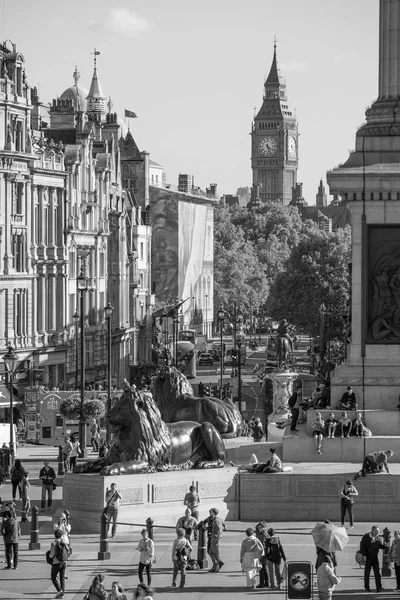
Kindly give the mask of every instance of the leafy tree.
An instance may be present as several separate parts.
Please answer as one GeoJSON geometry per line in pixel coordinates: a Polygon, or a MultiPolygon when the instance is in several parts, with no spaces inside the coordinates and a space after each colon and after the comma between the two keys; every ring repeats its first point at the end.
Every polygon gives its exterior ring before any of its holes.
{"type": "Polygon", "coordinates": [[[351,242],[351,231],[349,227],[330,233],[320,230],[315,227],[310,227],[304,231],[298,244],[292,251],[283,271],[279,273],[271,286],[268,301],[269,314],[276,320],[284,318],[303,331],[309,333],[315,337],[319,335],[321,305],[325,306],[325,327],[330,330],[325,333],[330,339],[342,337],[343,317],[348,311],[350,285],[348,273],[348,263],[350,258],[351,242]]]}
{"type": "Polygon", "coordinates": [[[249,312],[251,303],[254,313],[259,307],[264,300],[268,290],[266,277],[262,266],[258,261],[254,243],[245,239],[242,227],[232,222],[231,213],[228,209],[222,207],[215,211],[214,222],[214,242],[215,246],[214,261],[214,304],[217,311],[220,304],[227,308],[232,308],[234,301],[245,314],[249,312]]]}

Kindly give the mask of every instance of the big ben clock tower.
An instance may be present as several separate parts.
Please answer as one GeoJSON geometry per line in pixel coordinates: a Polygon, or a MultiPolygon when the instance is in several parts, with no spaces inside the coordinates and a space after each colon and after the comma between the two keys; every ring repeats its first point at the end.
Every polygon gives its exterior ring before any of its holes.
{"type": "Polygon", "coordinates": [[[298,157],[298,131],[296,119],[289,108],[287,98],[286,85],[279,71],[276,55],[276,43],[274,43],[274,53],[270,72],[264,84],[263,105],[253,120],[251,136],[252,140],[251,161],[253,176],[253,190],[258,188],[258,193],[261,203],[269,200],[288,205],[292,198],[292,188],[296,185],[297,179],[298,157]]]}

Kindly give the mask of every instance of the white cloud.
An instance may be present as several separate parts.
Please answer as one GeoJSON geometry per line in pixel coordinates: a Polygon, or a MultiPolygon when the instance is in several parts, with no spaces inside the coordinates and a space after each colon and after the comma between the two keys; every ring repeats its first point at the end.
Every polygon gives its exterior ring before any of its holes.
{"type": "Polygon", "coordinates": [[[111,9],[109,13],[110,17],[108,24],[110,28],[117,32],[124,33],[131,36],[135,36],[153,29],[154,25],[151,21],[146,19],[127,9],[122,7],[111,9]]]}
{"type": "Polygon", "coordinates": [[[306,72],[308,69],[308,64],[304,62],[301,62],[293,60],[291,61],[279,63],[279,67],[282,73],[291,71],[300,72],[306,72]]]}

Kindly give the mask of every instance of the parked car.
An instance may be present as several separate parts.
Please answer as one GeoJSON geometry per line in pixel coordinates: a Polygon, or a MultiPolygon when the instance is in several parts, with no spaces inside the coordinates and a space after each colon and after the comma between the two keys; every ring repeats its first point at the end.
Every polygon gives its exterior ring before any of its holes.
{"type": "Polygon", "coordinates": [[[213,361],[213,356],[209,353],[201,353],[199,357],[199,365],[213,365],[214,359],[213,361]]]}

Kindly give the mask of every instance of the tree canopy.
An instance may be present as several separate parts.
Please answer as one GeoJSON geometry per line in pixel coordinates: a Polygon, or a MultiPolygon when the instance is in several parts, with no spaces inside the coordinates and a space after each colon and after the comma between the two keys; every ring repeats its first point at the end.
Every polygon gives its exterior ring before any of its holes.
{"type": "Polygon", "coordinates": [[[216,210],[214,222],[215,258],[214,267],[215,303],[216,309],[220,304],[231,306],[234,300],[244,313],[248,314],[251,302],[253,314],[269,316],[276,321],[284,317],[301,330],[315,336],[319,334],[320,306],[325,304],[330,330],[330,338],[338,334],[342,326],[342,315],[348,312],[349,287],[348,264],[350,257],[350,227],[331,233],[321,230],[311,221],[303,222],[296,207],[267,202],[257,211],[234,207],[221,207],[216,210]]]}

